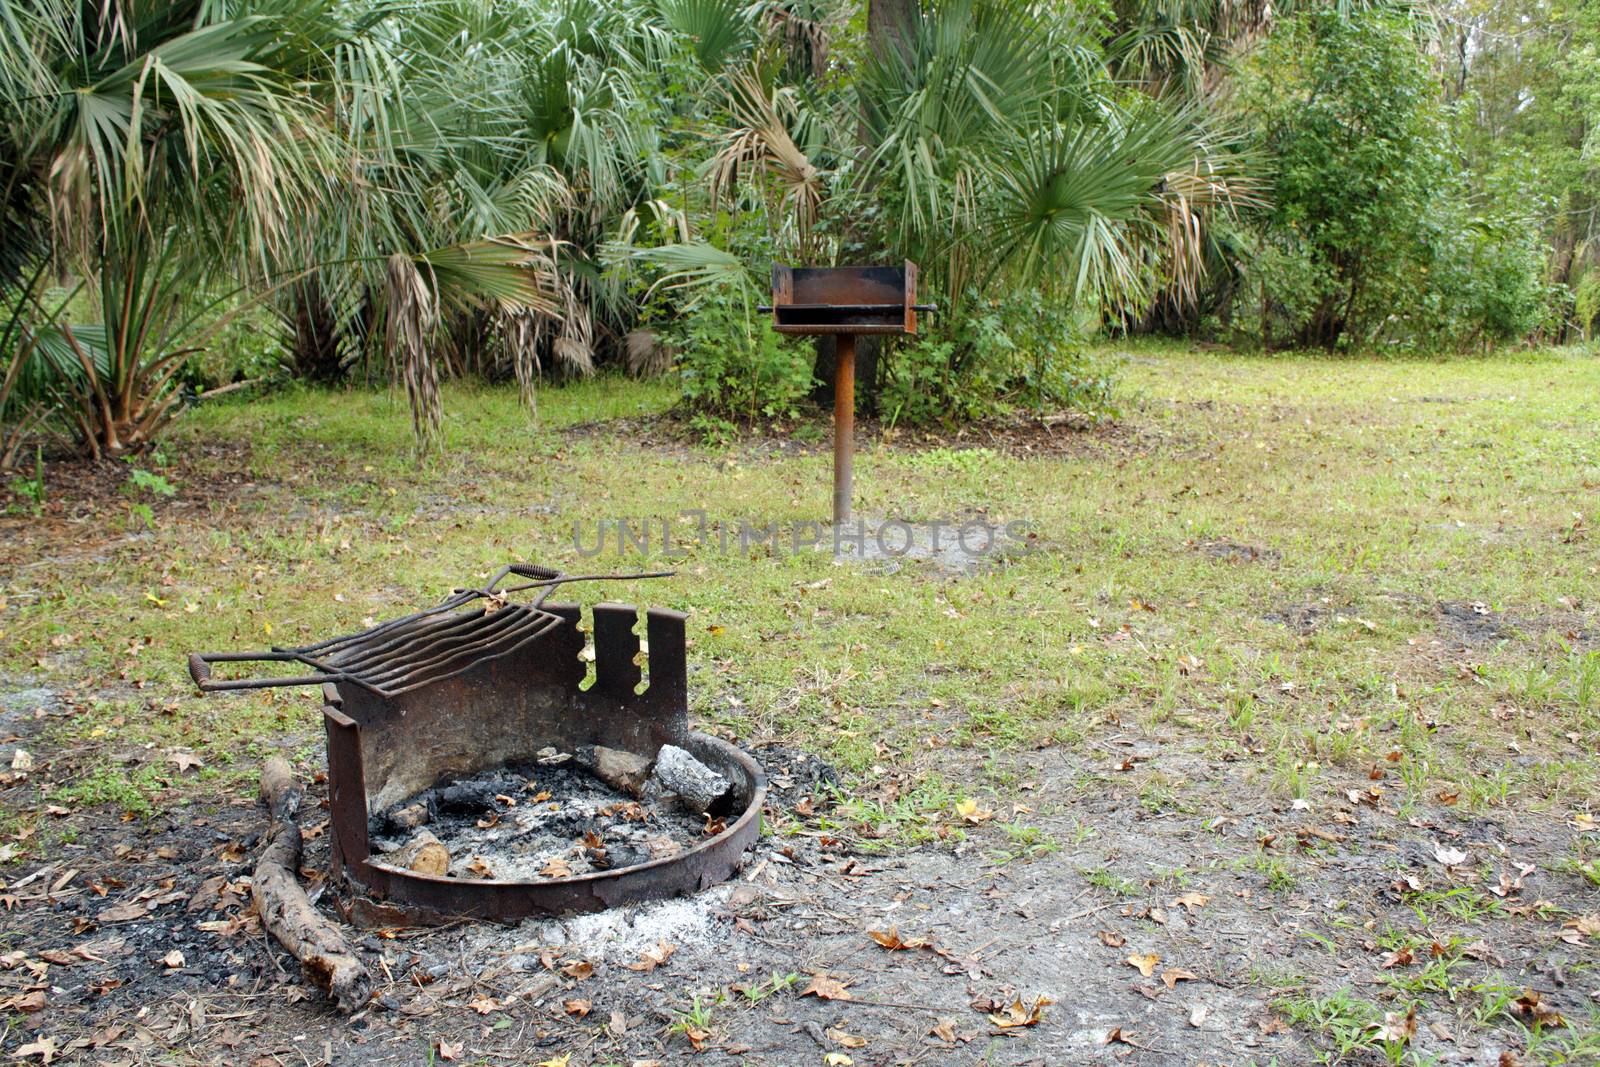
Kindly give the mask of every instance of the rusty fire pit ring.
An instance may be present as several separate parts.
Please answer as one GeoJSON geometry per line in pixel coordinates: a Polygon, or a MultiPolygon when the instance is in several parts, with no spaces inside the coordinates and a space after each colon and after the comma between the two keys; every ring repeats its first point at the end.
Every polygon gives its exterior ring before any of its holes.
{"type": "MultiPolygon", "coordinates": [[[[468,880],[422,874],[370,859],[355,868],[353,857],[343,856],[343,884],[346,894],[339,904],[347,917],[364,925],[379,926],[407,922],[443,923],[465,918],[504,921],[597,911],[646,901],[693,895],[731,878],[743,865],[743,856],[759,838],[767,787],[764,771],[748,754],[722,739],[690,730],[682,747],[734,782],[737,793],[750,799],[724,830],[683,853],[624,868],[546,880],[468,880]]],[[[344,718],[335,708],[326,708],[330,721],[344,718]]]]}
{"type": "Polygon", "coordinates": [[[191,674],[204,692],[322,682],[327,743],[330,871],[345,913],[354,920],[386,925],[477,919],[509,921],[595,911],[641,901],[693,894],[732,877],[759,836],[767,783],[760,765],[733,744],[688,727],[686,614],[617,603],[595,604],[587,627],[579,604],[546,602],[549,593],[564,582],[645,575],[568,576],[530,564],[503,567],[484,589],[459,590],[436,608],[317,645],[258,653],[196,654],[190,658],[191,674]],[[547,749],[573,754],[605,747],[653,763],[666,744],[681,748],[727,780],[731,804],[725,828],[682,852],[630,866],[538,881],[432,876],[387,863],[372,854],[371,817],[442,783],[536,758],[547,749]],[[320,675],[226,681],[211,678],[211,664],[252,660],[304,663],[320,675]],[[512,603],[506,594],[539,589],[532,604],[512,603]],[[508,573],[531,579],[526,585],[497,590],[508,573]],[[592,631],[592,656],[586,648],[585,631],[592,631]]]}

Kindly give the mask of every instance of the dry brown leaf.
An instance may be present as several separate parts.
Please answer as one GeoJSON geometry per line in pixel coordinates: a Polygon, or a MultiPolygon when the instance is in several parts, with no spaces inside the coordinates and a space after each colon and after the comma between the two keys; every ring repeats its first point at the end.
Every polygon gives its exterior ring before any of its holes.
{"type": "Polygon", "coordinates": [[[179,775],[190,769],[202,768],[206,765],[202,759],[190,753],[182,752],[176,752],[169,755],[169,759],[176,765],[179,775]]]}
{"type": "Polygon", "coordinates": [[[956,1020],[951,1017],[940,1017],[934,1026],[930,1028],[929,1034],[948,1044],[954,1044],[957,1039],[956,1034],[956,1020]]]}
{"type": "Polygon", "coordinates": [[[1542,1001],[1542,993],[1526,987],[1515,1003],[1518,1015],[1526,1021],[1544,1026],[1561,1027],[1566,1025],[1565,1017],[1542,1001]]]}
{"type": "Polygon", "coordinates": [[[486,1015],[499,1009],[501,1005],[497,999],[489,996],[479,996],[468,1002],[467,1006],[481,1015],[486,1015]]]}
{"type": "Polygon", "coordinates": [[[563,1009],[567,1014],[576,1018],[586,1017],[592,1011],[592,1002],[587,999],[574,998],[563,1001],[563,1009]]]}
{"type": "Polygon", "coordinates": [[[1206,906],[1212,900],[1211,896],[1194,891],[1185,893],[1171,902],[1172,907],[1182,907],[1191,914],[1195,909],[1206,906]]]}
{"type": "Polygon", "coordinates": [[[1405,1015],[1395,1012],[1386,1013],[1384,1022],[1377,1027],[1377,1036],[1381,1041],[1406,1044],[1415,1036],[1417,1029],[1416,1007],[1412,1006],[1405,1015]]]}
{"type": "Polygon", "coordinates": [[[1125,937],[1115,932],[1108,930],[1100,930],[1097,934],[1100,941],[1108,947],[1115,948],[1123,947],[1126,943],[1125,937]]]}
{"type": "Polygon", "coordinates": [[[813,974],[810,982],[800,995],[804,996],[811,995],[823,1000],[852,1000],[853,998],[844,983],[823,973],[813,974]]]}
{"type": "Polygon", "coordinates": [[[571,877],[573,873],[568,863],[560,858],[550,858],[540,871],[541,877],[552,879],[566,878],[571,877]]]}
{"type": "Polygon", "coordinates": [[[1139,971],[1143,977],[1151,977],[1160,961],[1159,955],[1151,953],[1130,955],[1125,962],[1139,971]]]}
{"type": "Polygon", "coordinates": [[[40,1057],[42,1063],[47,1065],[54,1061],[59,1050],[53,1038],[43,1037],[35,1041],[25,1044],[16,1049],[11,1055],[18,1059],[26,1059],[36,1056],[40,1057]]]}
{"type": "Polygon", "coordinates": [[[919,938],[906,939],[901,937],[896,926],[892,926],[887,932],[872,930],[867,931],[869,937],[882,947],[892,951],[932,947],[932,942],[925,938],[919,938]]]}
{"type": "Polygon", "coordinates": [[[647,973],[666,963],[676,950],[676,946],[663,941],[658,941],[657,945],[644,951],[639,962],[626,965],[627,969],[647,973]]]}
{"type": "Polygon", "coordinates": [[[866,1037],[850,1034],[840,1028],[831,1028],[824,1031],[826,1036],[845,1048],[857,1049],[865,1047],[868,1043],[866,1037]]]}
{"type": "Polygon", "coordinates": [[[442,1061],[456,1061],[462,1054],[464,1050],[464,1042],[451,1042],[439,1037],[436,1043],[437,1054],[442,1061]]]}
{"type": "Polygon", "coordinates": [[[1169,990],[1173,989],[1178,981],[1185,980],[1200,980],[1200,976],[1186,970],[1178,968],[1169,968],[1162,971],[1161,980],[1169,990]]]}
{"type": "Polygon", "coordinates": [[[1391,969],[1397,966],[1410,966],[1414,961],[1414,952],[1412,948],[1406,946],[1387,955],[1380,963],[1380,969],[1391,969]]]}
{"type": "Polygon", "coordinates": [[[580,981],[588,978],[593,975],[595,968],[593,963],[585,959],[570,960],[562,966],[561,972],[568,977],[580,981]]]}
{"type": "Polygon", "coordinates": [[[1018,997],[998,1012],[993,1012],[988,1015],[989,1020],[996,1028],[1005,1029],[1033,1026],[1040,1021],[1044,1008],[1055,1002],[1048,997],[1038,996],[1029,1005],[1018,997]]]}
{"type": "Polygon", "coordinates": [[[151,907],[148,902],[136,900],[111,907],[100,912],[96,917],[96,921],[102,924],[124,922],[139,919],[149,914],[151,907]]]}
{"type": "Polygon", "coordinates": [[[162,961],[167,968],[173,970],[182,969],[185,965],[185,959],[181,951],[175,950],[171,950],[163,956],[162,961]]]}

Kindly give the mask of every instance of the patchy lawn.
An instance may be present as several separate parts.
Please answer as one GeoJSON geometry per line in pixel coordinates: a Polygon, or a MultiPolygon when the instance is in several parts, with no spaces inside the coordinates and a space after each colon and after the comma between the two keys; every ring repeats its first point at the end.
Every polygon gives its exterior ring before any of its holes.
{"type": "Polygon", "coordinates": [[[385,394],[300,392],[202,409],[137,465],[48,467],[41,493],[17,481],[0,524],[0,767],[0,1002],[8,1022],[0,1050],[108,1062],[420,1062],[801,1064],[1350,1063],[1592,1064],[1600,1061],[1600,440],[1600,359],[1573,351],[1442,362],[1246,358],[1142,347],[1106,351],[1121,383],[1122,417],[1098,428],[1032,424],[934,436],[863,427],[857,467],[858,510],[875,521],[1025,523],[1028,544],[975,565],[949,551],[842,561],[792,544],[787,531],[825,514],[830,473],[827,424],[813,421],[712,451],[674,429],[669,386],[607,379],[545,392],[535,428],[506,389],[447,390],[447,454],[416,467],[404,405],[385,394]],[[591,552],[601,521],[629,518],[634,531],[672,526],[677,579],[581,588],[583,600],[625,599],[691,611],[691,715],[769,762],[778,784],[764,840],[739,881],[696,898],[573,922],[377,932],[364,938],[381,996],[349,1023],[327,1012],[248,916],[254,779],[263,756],[282,751],[311,779],[322,765],[318,701],[307,691],[196,697],[184,671],[185,653],[303,643],[420,607],[514,559],[588,569],[661,565],[661,549],[591,552]],[[739,550],[739,523],[781,534],[739,550]],[[628,967],[665,942],[671,958],[647,970],[628,967]]]}

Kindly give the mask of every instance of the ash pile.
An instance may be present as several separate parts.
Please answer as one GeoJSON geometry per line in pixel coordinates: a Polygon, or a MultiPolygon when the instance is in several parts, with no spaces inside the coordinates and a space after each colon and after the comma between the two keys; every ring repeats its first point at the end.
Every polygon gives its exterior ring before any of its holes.
{"type": "Polygon", "coordinates": [[[369,835],[380,862],[426,875],[476,880],[539,881],[614,870],[672,857],[723,831],[736,803],[733,783],[682,748],[663,745],[653,758],[602,746],[584,746],[569,754],[547,746],[529,763],[518,763],[441,783],[369,818],[369,835]]]}

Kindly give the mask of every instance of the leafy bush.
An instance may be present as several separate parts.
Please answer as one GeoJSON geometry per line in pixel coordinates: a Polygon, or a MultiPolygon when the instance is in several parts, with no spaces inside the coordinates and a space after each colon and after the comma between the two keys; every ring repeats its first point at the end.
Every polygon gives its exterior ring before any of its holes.
{"type": "Polygon", "coordinates": [[[879,410],[889,424],[969,421],[1004,413],[1018,407],[1071,407],[1097,415],[1109,412],[1110,381],[1088,367],[1079,340],[1091,324],[1064,304],[1032,291],[1010,293],[1004,301],[970,298],[963,304],[966,312],[957,322],[938,325],[914,340],[887,347],[880,361],[879,410]]]}
{"type": "Polygon", "coordinates": [[[1416,39],[1418,24],[1403,10],[1377,7],[1344,11],[1333,8],[1309,10],[1281,26],[1253,58],[1240,101],[1254,125],[1254,144],[1276,172],[1270,207],[1260,218],[1270,257],[1258,266],[1256,289],[1264,294],[1268,309],[1297,343],[1332,348],[1368,341],[1394,310],[1415,300],[1427,268],[1426,221],[1453,173],[1438,84],[1416,39]]]}
{"type": "Polygon", "coordinates": [[[684,312],[665,333],[670,343],[680,350],[679,364],[685,405],[697,414],[736,419],[793,417],[812,386],[814,355],[811,344],[775,333],[767,316],[759,315],[735,298],[717,293],[684,312]]]}
{"type": "Polygon", "coordinates": [[[1597,327],[1600,327],[1600,269],[1591,269],[1578,279],[1574,292],[1574,318],[1579,329],[1586,340],[1593,336],[1597,327]]]}

